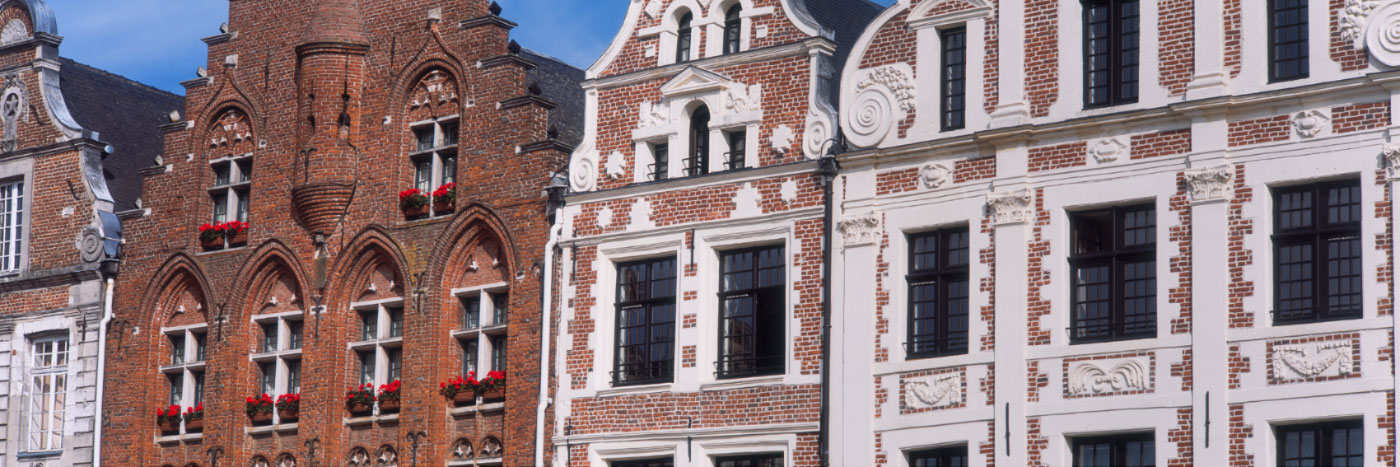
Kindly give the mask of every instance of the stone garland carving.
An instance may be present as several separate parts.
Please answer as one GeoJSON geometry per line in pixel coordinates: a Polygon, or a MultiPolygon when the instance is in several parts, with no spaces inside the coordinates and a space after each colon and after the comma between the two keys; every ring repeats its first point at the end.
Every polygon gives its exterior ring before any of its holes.
{"type": "Polygon", "coordinates": [[[1389,179],[1393,180],[1400,179],[1400,145],[1385,145],[1382,150],[1382,157],[1387,173],[1389,179]]]}
{"type": "Polygon", "coordinates": [[[1231,195],[1234,182],[1234,167],[1229,165],[1208,168],[1184,171],[1183,177],[1187,185],[1191,201],[1195,203],[1228,199],[1231,195]]]}
{"type": "Polygon", "coordinates": [[[1069,376],[1068,388],[1069,394],[1074,396],[1108,394],[1135,391],[1143,391],[1149,389],[1150,379],[1150,373],[1148,365],[1139,360],[1134,359],[1121,362],[1109,368],[1100,366],[1092,362],[1082,362],[1072,370],[1069,376]]]}
{"type": "Polygon", "coordinates": [[[962,385],[962,378],[959,373],[932,375],[908,380],[904,382],[904,395],[903,400],[908,410],[918,410],[944,408],[958,405],[963,402],[962,385]]]}
{"type": "Polygon", "coordinates": [[[1313,344],[1281,345],[1277,344],[1273,346],[1273,377],[1275,381],[1292,381],[1305,380],[1322,377],[1347,376],[1353,373],[1353,345],[1351,341],[1338,341],[1313,344]]]}
{"type": "Polygon", "coordinates": [[[987,214],[993,225],[998,225],[1027,222],[1030,216],[1032,195],[1028,189],[1015,192],[992,194],[988,196],[987,205],[987,214]]]}
{"type": "Polygon", "coordinates": [[[916,92],[911,72],[907,64],[894,64],[871,69],[856,85],[856,94],[847,117],[851,131],[850,140],[859,147],[872,147],[877,145],[887,137],[898,121],[902,121],[914,109],[916,92]]]}
{"type": "Polygon", "coordinates": [[[596,182],[599,162],[598,161],[598,152],[589,151],[583,153],[575,154],[569,170],[569,177],[571,188],[574,192],[585,192],[592,191],[596,186],[596,182]]]}
{"type": "Polygon", "coordinates": [[[648,128],[656,126],[665,125],[670,123],[670,118],[669,107],[661,103],[640,102],[639,119],[639,128],[648,128]]]}
{"type": "Polygon", "coordinates": [[[845,219],[839,222],[840,230],[844,241],[844,245],[851,246],[875,243],[880,238],[881,221],[876,215],[866,215],[858,217],[845,219]]]}
{"type": "Polygon", "coordinates": [[[1115,138],[1106,138],[1095,143],[1089,150],[1089,156],[1093,158],[1097,163],[1102,164],[1109,163],[1117,161],[1124,152],[1129,147],[1115,138]]]}
{"type": "Polygon", "coordinates": [[[1355,49],[1367,49],[1372,57],[1387,66],[1400,66],[1400,3],[1390,2],[1383,4],[1376,0],[1349,0],[1338,12],[1339,31],[1342,38],[1351,41],[1355,49]]]}
{"type": "Polygon", "coordinates": [[[1294,131],[1300,138],[1305,139],[1314,137],[1321,133],[1326,127],[1330,120],[1327,115],[1322,112],[1315,110],[1310,110],[1296,113],[1291,117],[1290,124],[1294,131]]]}
{"type": "Polygon", "coordinates": [[[1366,19],[1380,2],[1376,0],[1347,0],[1343,8],[1338,13],[1340,35],[1342,39],[1352,41],[1355,47],[1360,48],[1365,32],[1366,19]]]}
{"type": "Polygon", "coordinates": [[[951,169],[946,164],[938,163],[933,164],[927,164],[920,169],[919,176],[925,188],[930,189],[938,188],[948,182],[952,173],[951,169]]]}

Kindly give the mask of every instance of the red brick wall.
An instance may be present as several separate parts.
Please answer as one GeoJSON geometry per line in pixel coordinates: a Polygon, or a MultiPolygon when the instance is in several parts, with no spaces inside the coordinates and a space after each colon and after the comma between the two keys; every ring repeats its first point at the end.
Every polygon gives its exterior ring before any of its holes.
{"type": "Polygon", "coordinates": [[[1190,127],[1185,129],[1161,131],[1136,135],[1132,136],[1130,141],[1131,151],[1131,159],[1136,160],[1156,157],[1173,156],[1189,153],[1191,149],[1191,142],[1192,133],[1190,127]]]}
{"type": "Polygon", "coordinates": [[[1243,215],[1244,206],[1253,200],[1253,189],[1245,184],[1245,165],[1235,165],[1235,183],[1233,197],[1229,202],[1227,218],[1227,265],[1229,269],[1228,302],[1227,306],[1230,328],[1246,328],[1254,326],[1254,314],[1244,306],[1245,299],[1254,295],[1254,282],[1245,278],[1244,269],[1254,263],[1253,251],[1244,247],[1244,237],[1253,233],[1254,220],[1243,215]]]}
{"type": "Polygon", "coordinates": [[[1158,47],[1159,71],[1158,82],[1167,89],[1170,96],[1183,96],[1194,73],[1194,0],[1166,0],[1158,3],[1159,29],[1158,47]]]}
{"type": "Polygon", "coordinates": [[[1044,231],[1051,221],[1051,213],[1044,207],[1044,189],[1036,189],[1034,195],[1034,218],[1032,226],[1031,239],[1027,246],[1027,306],[1026,310],[1027,322],[1027,346],[1041,346],[1050,344],[1053,331],[1052,326],[1044,326],[1042,320],[1052,312],[1051,299],[1040,292],[1043,288],[1051,286],[1051,274],[1045,263],[1045,257],[1051,253],[1051,241],[1045,238],[1044,231]]]}
{"type": "Polygon", "coordinates": [[[1176,448],[1175,456],[1168,460],[1167,467],[1188,467],[1193,465],[1193,428],[1192,424],[1193,412],[1191,408],[1178,408],[1177,413],[1177,425],[1168,430],[1167,442],[1175,444],[1176,448]]]}
{"type": "Polygon", "coordinates": [[[917,190],[918,184],[919,168],[910,168],[906,169],[883,172],[876,174],[876,190],[877,196],[883,196],[917,190]]]}
{"type": "Polygon", "coordinates": [[[1229,437],[1228,454],[1231,467],[1250,467],[1254,465],[1254,455],[1246,452],[1245,447],[1246,440],[1253,437],[1253,425],[1244,424],[1245,408],[1243,404],[1229,404],[1229,437]]]}
{"type": "Polygon", "coordinates": [[[1053,146],[1046,146],[1031,148],[1028,154],[1028,171],[1033,173],[1066,168],[1085,166],[1088,160],[1087,143],[1083,142],[1074,142],[1053,146]]]}
{"type": "Polygon", "coordinates": [[[1339,13],[1345,6],[1347,0],[1330,0],[1327,17],[1329,18],[1329,57],[1340,66],[1342,71],[1353,71],[1366,69],[1368,65],[1366,51],[1353,48],[1352,42],[1341,37],[1339,13]]]}
{"type": "Polygon", "coordinates": [[[1192,295],[1193,275],[1192,264],[1192,219],[1190,201],[1184,179],[1184,172],[1177,175],[1178,191],[1169,199],[1169,211],[1176,213],[1179,225],[1169,226],[1168,240],[1177,244],[1177,254],[1169,258],[1169,267],[1172,273],[1177,274],[1178,278],[1177,285],[1168,290],[1168,302],[1177,305],[1179,309],[1178,316],[1171,321],[1171,331],[1172,335],[1190,333],[1192,329],[1193,304],[1192,295]]]}
{"type": "Polygon", "coordinates": [[[984,100],[984,109],[988,114],[992,113],[999,104],[999,26],[998,22],[999,12],[998,0],[989,0],[988,3],[991,11],[984,23],[985,34],[983,66],[984,78],[983,86],[984,100]]]}
{"type": "Polygon", "coordinates": [[[1223,0],[1223,33],[1224,59],[1223,64],[1230,78],[1236,78],[1240,73],[1242,61],[1242,13],[1241,0],[1223,0]]]}
{"type": "Polygon", "coordinates": [[[1278,115],[1243,121],[1229,121],[1227,127],[1227,134],[1229,147],[1238,147],[1271,142],[1285,141],[1289,140],[1289,115],[1278,115]]]}
{"type": "Polygon", "coordinates": [[[1332,108],[1332,130],[1335,135],[1384,127],[1390,124],[1390,105],[1388,100],[1378,102],[1340,106],[1332,108]]]}
{"type": "Polygon", "coordinates": [[[1393,209],[1392,192],[1385,170],[1376,170],[1375,183],[1383,188],[1384,192],[1383,198],[1375,203],[1374,210],[1374,217],[1385,221],[1385,227],[1383,232],[1376,234],[1375,240],[1378,253],[1383,254],[1387,261],[1377,267],[1377,283],[1384,284],[1381,288],[1384,292],[1377,297],[1377,310],[1379,316],[1388,316],[1394,312],[1394,299],[1390,285],[1394,279],[1394,246],[1391,240],[1393,231],[1393,209]]]}
{"type": "Polygon", "coordinates": [[[1059,13],[1058,4],[1055,0],[1026,0],[1025,5],[1025,92],[1030,104],[1030,112],[1033,117],[1043,117],[1048,115],[1050,107],[1057,100],[1059,87],[1065,84],[1060,82],[1058,56],[1060,49],[1058,30],[1059,13]]]}
{"type": "Polygon", "coordinates": [[[970,159],[959,160],[955,165],[953,179],[953,183],[961,183],[973,181],[985,180],[995,178],[996,174],[997,165],[995,156],[970,159]]]}

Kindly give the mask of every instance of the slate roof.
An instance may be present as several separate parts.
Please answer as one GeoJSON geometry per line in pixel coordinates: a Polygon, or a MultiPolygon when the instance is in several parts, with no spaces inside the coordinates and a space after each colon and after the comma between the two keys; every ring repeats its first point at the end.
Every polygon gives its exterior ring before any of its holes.
{"type": "Polygon", "coordinates": [[[557,59],[529,49],[522,49],[522,55],[538,66],[527,73],[527,82],[540,84],[543,97],[560,106],[550,111],[549,125],[558,129],[560,142],[576,147],[580,144],[583,138],[585,111],[585,95],[581,85],[585,78],[585,72],[557,59]]]}
{"type": "MultiPolygon", "coordinates": [[[[804,0],[808,13],[826,28],[835,32],[835,41],[837,45],[834,55],[836,74],[836,82],[840,82],[840,74],[853,47],[870,23],[887,8],[867,0],[804,0]]],[[[832,102],[839,105],[839,89],[832,89],[832,102]]]]}
{"type": "Polygon", "coordinates": [[[114,147],[114,152],[104,159],[104,173],[118,212],[134,209],[136,200],[141,194],[142,177],[136,171],[154,165],[154,158],[163,152],[164,138],[158,127],[169,122],[168,115],[171,110],[184,110],[184,98],[66,58],[61,58],[60,85],[69,111],[78,124],[88,130],[98,132],[98,139],[114,147]]]}

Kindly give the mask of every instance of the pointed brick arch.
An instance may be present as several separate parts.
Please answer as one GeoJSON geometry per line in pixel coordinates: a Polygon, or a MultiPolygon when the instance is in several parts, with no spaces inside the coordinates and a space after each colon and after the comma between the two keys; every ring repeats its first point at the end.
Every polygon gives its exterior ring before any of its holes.
{"type": "MultiPolygon", "coordinates": [[[[328,304],[333,307],[344,308],[350,303],[363,298],[365,290],[375,274],[392,274],[397,277],[396,284],[400,294],[409,289],[406,281],[410,278],[412,271],[398,242],[380,227],[372,226],[358,234],[340,254],[332,270],[339,273],[331,276],[342,278],[330,284],[328,304]]],[[[392,293],[386,290],[379,293],[392,293]]]]}
{"type": "MultiPolygon", "coordinates": [[[[514,237],[506,223],[488,206],[475,203],[459,210],[451,225],[444,232],[435,244],[428,268],[431,281],[436,282],[449,280],[466,267],[475,247],[479,245],[481,240],[495,239],[498,245],[496,258],[502,263],[501,267],[506,273],[504,280],[510,280],[521,267],[519,254],[514,237]]],[[[444,284],[449,290],[453,285],[444,284]]]]}
{"type": "Polygon", "coordinates": [[[304,310],[311,305],[307,302],[310,280],[297,255],[281,241],[274,240],[262,244],[244,263],[231,290],[238,294],[230,298],[230,320],[244,320],[250,316],[268,312],[269,306],[280,311],[291,311],[285,307],[294,302],[297,310],[304,310]],[[278,303],[269,303],[272,298],[278,303]]]}
{"type": "MultiPolygon", "coordinates": [[[[192,258],[183,253],[172,256],[153,276],[155,279],[150,284],[141,301],[143,309],[149,313],[150,325],[157,328],[168,325],[178,310],[179,302],[187,297],[200,301],[202,305],[198,311],[205,315],[200,320],[207,320],[207,314],[215,301],[214,293],[208,282],[202,266],[192,258]]],[[[187,309],[186,313],[195,312],[187,309]]]]}

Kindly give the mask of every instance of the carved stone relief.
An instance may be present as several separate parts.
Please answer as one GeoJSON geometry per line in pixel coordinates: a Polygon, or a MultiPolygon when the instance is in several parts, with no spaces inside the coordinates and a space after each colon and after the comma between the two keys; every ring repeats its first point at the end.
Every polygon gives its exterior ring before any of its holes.
{"type": "Polygon", "coordinates": [[[797,200],[798,192],[797,182],[794,180],[787,180],[780,186],[780,195],[782,200],[787,203],[791,203],[797,200]]]}
{"type": "Polygon", "coordinates": [[[1196,203],[1228,199],[1231,195],[1234,183],[1234,167],[1228,165],[1209,168],[1187,170],[1183,174],[1188,190],[1192,202],[1196,203]]]}
{"type": "Polygon", "coordinates": [[[606,174],[609,179],[615,179],[624,175],[625,169],[624,156],[619,152],[614,152],[608,156],[608,159],[605,168],[606,174]]]}
{"type": "Polygon", "coordinates": [[[844,246],[853,246],[874,243],[879,240],[881,233],[881,223],[878,216],[872,214],[841,220],[839,226],[844,242],[844,246]]]}
{"type": "Polygon", "coordinates": [[[1273,378],[1275,382],[1283,382],[1352,375],[1353,371],[1353,342],[1349,340],[1301,344],[1274,344],[1272,360],[1273,370],[1273,378]]]}
{"type": "Polygon", "coordinates": [[[473,448],[471,442],[465,438],[458,438],[453,444],[450,453],[452,460],[470,460],[475,457],[473,448]]]}
{"type": "Polygon", "coordinates": [[[1075,363],[1068,376],[1067,390],[1070,396],[1082,396],[1151,390],[1151,368],[1146,359],[1129,359],[1116,362],[1083,362],[1075,363]]]}
{"type": "Polygon", "coordinates": [[[940,163],[928,164],[922,167],[919,172],[920,179],[924,187],[928,189],[938,188],[951,180],[952,171],[946,164],[940,163]]]}
{"type": "Polygon", "coordinates": [[[654,223],[651,218],[652,208],[651,203],[645,198],[641,198],[632,204],[629,217],[630,219],[630,229],[634,230],[645,230],[655,228],[654,223]]]}
{"type": "Polygon", "coordinates": [[[916,93],[911,68],[906,64],[892,64],[866,71],[864,77],[858,81],[855,88],[856,94],[846,117],[849,122],[850,138],[851,142],[860,147],[873,147],[879,145],[908,114],[914,110],[916,93]]]}
{"type": "Polygon", "coordinates": [[[1032,195],[1028,189],[1015,192],[1001,193],[995,193],[988,196],[986,214],[994,225],[1028,222],[1030,216],[1032,195]]]}
{"type": "Polygon", "coordinates": [[[598,227],[604,229],[608,228],[613,223],[614,217],[614,212],[610,206],[604,206],[599,212],[597,217],[598,227]]]}
{"type": "Polygon", "coordinates": [[[1319,135],[1329,126],[1330,118],[1323,112],[1316,110],[1310,110],[1293,114],[1290,120],[1290,125],[1298,137],[1302,139],[1312,138],[1319,135]]]}
{"type": "Polygon", "coordinates": [[[780,156],[786,156],[791,146],[795,136],[792,128],[785,124],[774,129],[770,142],[771,148],[773,152],[780,156]]]}
{"type": "Polygon", "coordinates": [[[955,406],[963,402],[962,388],[963,384],[961,373],[932,375],[909,379],[903,382],[903,402],[906,409],[911,411],[942,408],[955,406]]]}
{"type": "Polygon", "coordinates": [[[19,121],[27,119],[29,105],[26,89],[18,74],[12,74],[4,77],[3,91],[0,91],[0,121],[3,121],[3,136],[0,140],[0,151],[5,153],[12,152],[16,149],[17,133],[17,128],[19,121]]]}
{"type": "Polygon", "coordinates": [[[13,19],[5,24],[3,30],[0,30],[0,46],[4,46],[27,40],[30,35],[27,26],[23,20],[19,19],[13,19]]]}
{"type": "Polygon", "coordinates": [[[1339,35],[1346,40],[1351,40],[1354,48],[1368,50],[1371,57],[1388,66],[1400,66],[1400,2],[1382,2],[1375,0],[1347,0],[1343,8],[1338,11],[1339,35]]]}
{"type": "Polygon", "coordinates": [[[1115,138],[1105,138],[1090,146],[1089,151],[1089,156],[1095,161],[1100,164],[1104,164],[1114,162],[1123,156],[1129,147],[1115,138]]]}
{"type": "Polygon", "coordinates": [[[592,191],[596,186],[599,162],[598,160],[599,154],[593,151],[586,152],[575,154],[569,172],[569,177],[571,188],[574,192],[585,192],[592,191]]]}
{"type": "Polygon", "coordinates": [[[1400,145],[1385,145],[1382,150],[1382,156],[1383,162],[1387,171],[1388,178],[1392,180],[1400,179],[1400,145]]]}
{"type": "Polygon", "coordinates": [[[740,113],[755,112],[761,110],[762,89],[761,85],[755,85],[747,86],[737,83],[732,83],[725,92],[723,100],[725,108],[734,113],[740,113]]]}
{"type": "Polygon", "coordinates": [[[641,102],[640,104],[639,117],[639,128],[648,128],[668,124],[670,123],[670,117],[669,108],[662,103],[641,102]]]}

